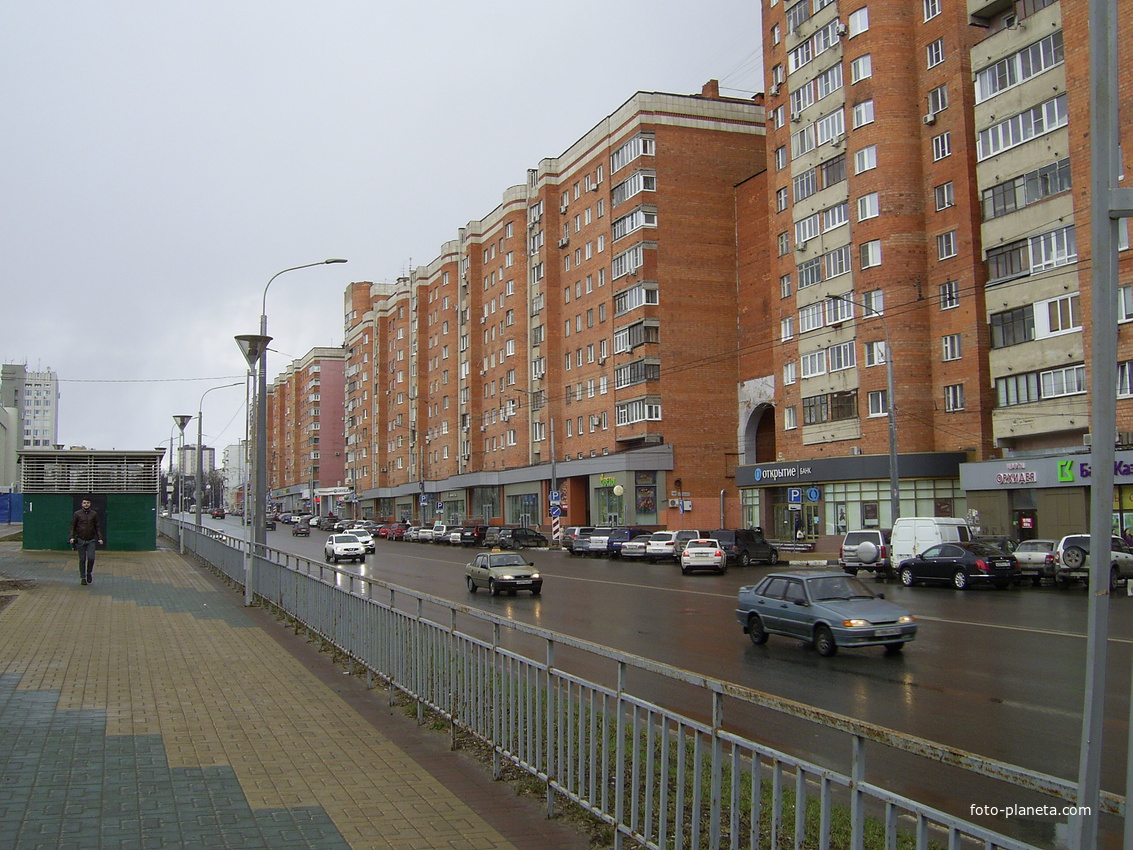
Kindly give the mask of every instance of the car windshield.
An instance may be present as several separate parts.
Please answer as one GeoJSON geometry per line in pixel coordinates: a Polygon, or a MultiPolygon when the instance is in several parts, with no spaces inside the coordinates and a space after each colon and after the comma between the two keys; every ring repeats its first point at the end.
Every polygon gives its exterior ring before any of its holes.
{"type": "MultiPolygon", "coordinates": [[[[360,542],[358,537],[353,534],[344,534],[336,536],[336,542],[343,543],[356,543],[360,542]]],[[[297,541],[294,545],[298,545],[297,541]]]]}
{"type": "Polygon", "coordinates": [[[649,538],[651,542],[666,542],[664,543],[672,542],[672,534],[669,532],[659,532],[654,534],[649,538]]]}
{"type": "Polygon", "coordinates": [[[985,542],[974,541],[964,544],[964,548],[978,556],[989,557],[1002,557],[1008,554],[1003,550],[996,546],[985,542]]]}
{"type": "Polygon", "coordinates": [[[833,576],[810,579],[808,585],[812,598],[818,601],[843,600],[861,598],[871,598],[875,596],[866,585],[858,579],[848,575],[843,576],[833,576]]]}
{"type": "Polygon", "coordinates": [[[518,555],[511,554],[509,555],[495,555],[491,556],[490,566],[494,567],[515,566],[526,566],[526,562],[518,555]]]}
{"type": "Polygon", "coordinates": [[[1050,552],[1053,547],[1053,541],[1033,541],[1022,542],[1016,551],[1019,552],[1050,552]]]}

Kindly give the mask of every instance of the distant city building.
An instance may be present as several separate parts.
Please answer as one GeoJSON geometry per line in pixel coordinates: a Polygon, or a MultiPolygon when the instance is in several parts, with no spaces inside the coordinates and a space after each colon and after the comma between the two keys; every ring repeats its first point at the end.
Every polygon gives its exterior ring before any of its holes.
{"type": "MultiPolygon", "coordinates": [[[[197,446],[193,444],[188,444],[178,449],[180,458],[179,467],[183,475],[192,476],[196,474],[197,468],[197,446]]],[[[215,448],[204,446],[201,452],[201,463],[206,477],[215,471],[215,448]]]]}
{"type": "Polygon", "coordinates": [[[57,375],[53,370],[32,371],[24,364],[3,364],[0,368],[0,407],[11,407],[16,409],[19,417],[21,434],[21,448],[50,448],[57,444],[58,436],[58,410],[59,392],[57,375]]]}
{"type": "Polygon", "coordinates": [[[226,496],[229,507],[237,507],[243,505],[243,490],[249,469],[247,443],[243,440],[239,444],[229,445],[222,450],[222,471],[226,496]]]}

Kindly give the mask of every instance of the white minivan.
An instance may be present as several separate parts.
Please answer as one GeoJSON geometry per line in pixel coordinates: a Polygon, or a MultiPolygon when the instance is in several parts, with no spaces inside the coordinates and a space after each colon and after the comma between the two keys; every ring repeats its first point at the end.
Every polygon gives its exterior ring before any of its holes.
{"type": "Polygon", "coordinates": [[[904,560],[924,552],[928,547],[946,542],[969,542],[973,535],[965,519],[944,517],[900,517],[894,523],[890,538],[892,563],[897,566],[904,560]]]}

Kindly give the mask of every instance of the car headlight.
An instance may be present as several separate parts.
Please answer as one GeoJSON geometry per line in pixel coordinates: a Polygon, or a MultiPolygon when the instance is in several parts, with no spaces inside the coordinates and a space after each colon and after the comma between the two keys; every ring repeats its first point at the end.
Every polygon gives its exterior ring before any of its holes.
{"type": "Polygon", "coordinates": [[[514,576],[513,576],[509,574],[504,574],[499,576],[500,581],[501,580],[506,580],[508,581],[513,580],[514,576]]]}
{"type": "Polygon", "coordinates": [[[915,622],[915,617],[912,615],[903,615],[898,618],[898,623],[903,625],[908,624],[915,622]]]}
{"type": "Polygon", "coordinates": [[[531,574],[530,578],[533,579],[539,579],[540,577],[539,573],[535,572],[531,574]]]}
{"type": "Polygon", "coordinates": [[[870,625],[869,621],[862,619],[846,619],[842,621],[842,626],[849,628],[858,628],[865,627],[870,625]]]}

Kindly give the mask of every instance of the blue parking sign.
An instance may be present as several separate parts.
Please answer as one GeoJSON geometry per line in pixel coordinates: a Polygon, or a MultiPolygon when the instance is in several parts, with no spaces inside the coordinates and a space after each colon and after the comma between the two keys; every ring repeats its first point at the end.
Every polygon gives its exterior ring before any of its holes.
{"type": "Polygon", "coordinates": [[[788,503],[802,503],[802,489],[797,487],[789,487],[787,490],[787,499],[788,503]]]}

